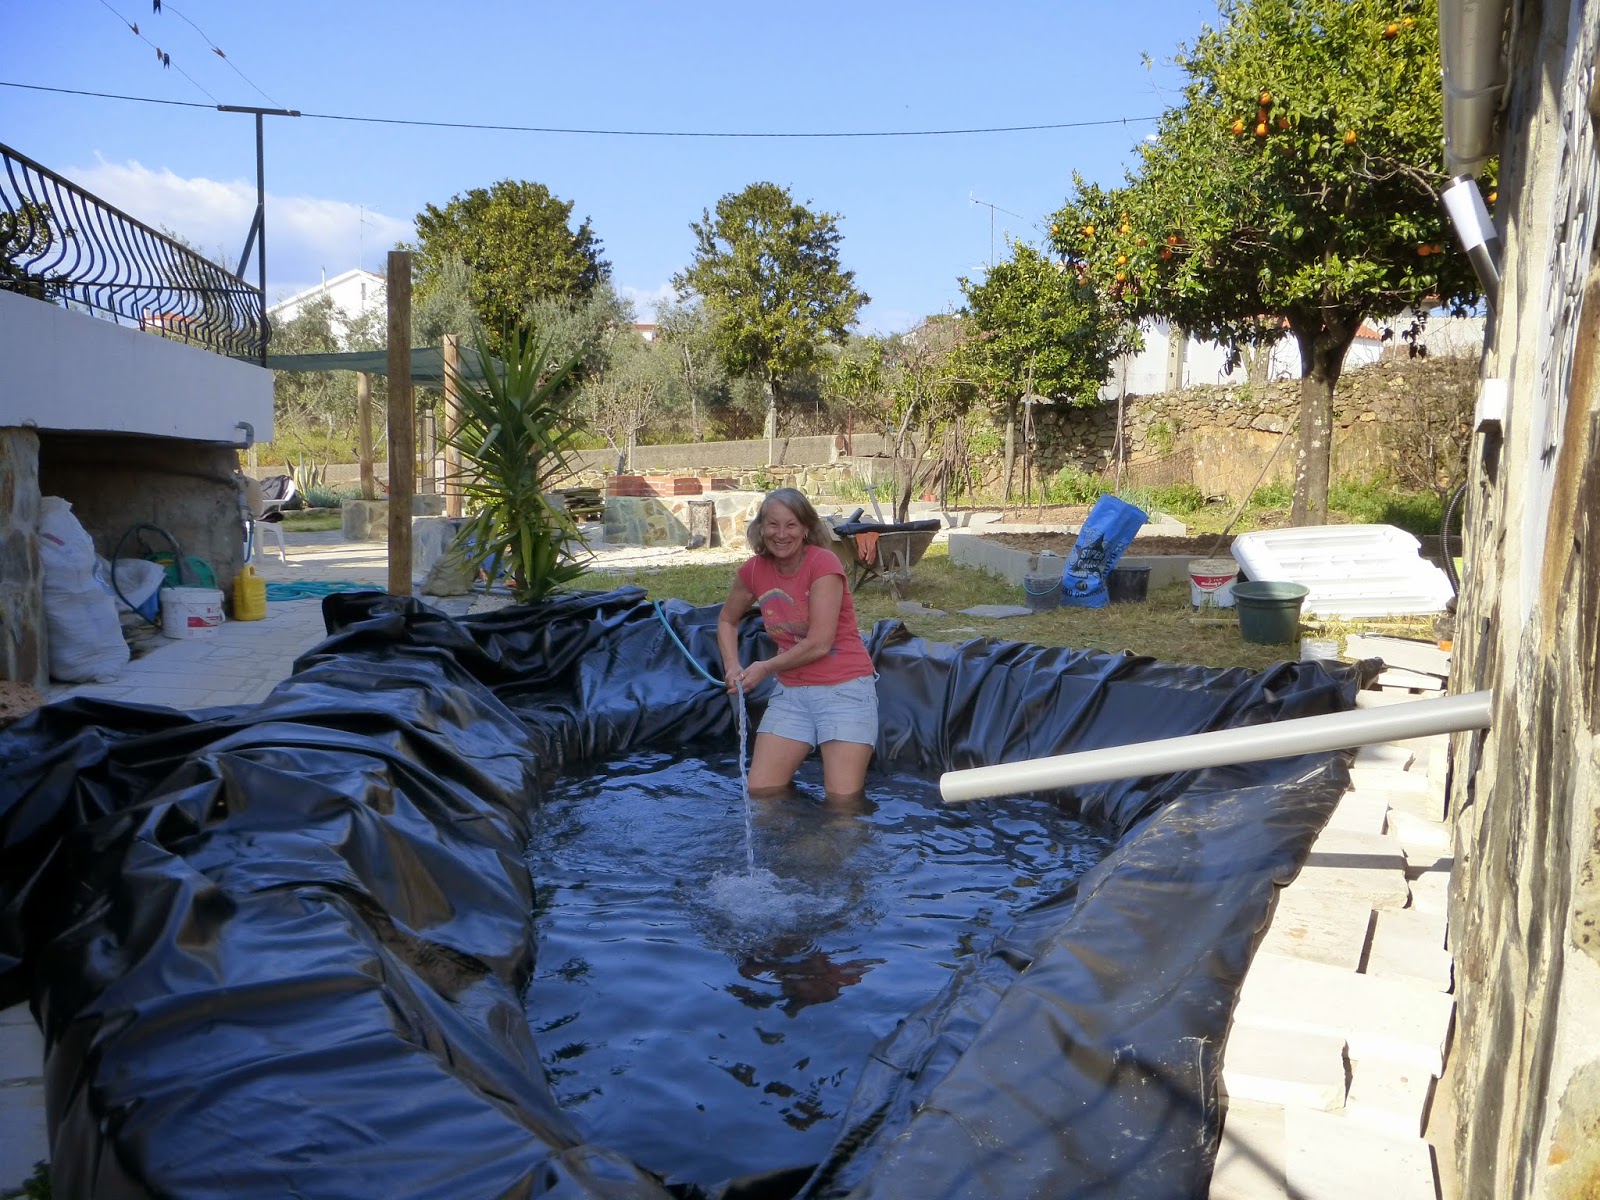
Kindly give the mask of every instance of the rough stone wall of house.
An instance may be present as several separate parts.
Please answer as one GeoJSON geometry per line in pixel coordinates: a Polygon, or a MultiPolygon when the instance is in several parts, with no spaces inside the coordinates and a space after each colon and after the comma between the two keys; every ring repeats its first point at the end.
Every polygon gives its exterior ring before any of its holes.
{"type": "MultiPolygon", "coordinates": [[[[1289,380],[1264,384],[1209,385],[1149,396],[1128,397],[1125,416],[1126,464],[1135,474],[1182,451],[1192,460],[1191,481],[1207,494],[1241,496],[1253,485],[1296,416],[1299,402],[1299,381],[1289,380]]],[[[1446,407],[1469,413],[1477,382],[1477,358],[1441,357],[1383,361],[1345,372],[1336,390],[1333,477],[1372,475],[1393,466],[1396,433],[1421,412],[1446,407]]],[[[1040,459],[1047,475],[1068,466],[1096,474],[1115,469],[1117,405],[1110,403],[1084,409],[1057,407],[1038,410],[1040,459]]],[[[1292,456],[1289,451],[1279,454],[1265,480],[1292,480],[1292,456]]]]}
{"type": "MultiPolygon", "coordinates": [[[[98,554],[110,557],[119,539],[136,524],[150,524],[166,530],[179,542],[186,557],[198,557],[212,566],[219,587],[229,596],[243,559],[241,486],[236,448],[184,439],[44,431],[39,437],[39,481],[42,494],[60,496],[72,502],[74,513],[94,539],[98,554]]],[[[150,534],[146,540],[151,549],[166,550],[164,539],[150,534]]]]}
{"type": "Polygon", "coordinates": [[[40,491],[38,485],[38,435],[33,429],[0,428],[0,680],[30,684],[41,689],[48,683],[48,660],[42,586],[43,573],[37,542],[40,491]]]}
{"type": "Polygon", "coordinates": [[[1484,375],[1508,380],[1510,400],[1504,435],[1479,437],[1469,495],[1465,589],[1460,603],[1453,685],[1462,690],[1493,689],[1493,729],[1454,738],[1449,799],[1455,819],[1456,859],[1450,922],[1459,1000],[1455,1079],[1458,1172],[1464,1196],[1570,1198],[1600,1196],[1600,389],[1600,265],[1593,242],[1600,178],[1590,111],[1596,50],[1600,45],[1600,4],[1520,4],[1498,190],[1504,248],[1502,293],[1489,338],[1484,375]]]}

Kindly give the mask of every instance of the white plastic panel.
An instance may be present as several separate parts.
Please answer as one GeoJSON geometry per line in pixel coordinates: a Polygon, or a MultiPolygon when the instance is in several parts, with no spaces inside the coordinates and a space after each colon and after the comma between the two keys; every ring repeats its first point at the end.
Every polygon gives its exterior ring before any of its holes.
{"type": "Polygon", "coordinates": [[[1420,541],[1409,533],[1389,525],[1339,525],[1302,527],[1242,534],[1235,538],[1231,552],[1251,580],[1297,582],[1310,589],[1302,608],[1307,615],[1334,617],[1366,617],[1436,613],[1444,610],[1454,593],[1445,573],[1420,557],[1420,541]]]}

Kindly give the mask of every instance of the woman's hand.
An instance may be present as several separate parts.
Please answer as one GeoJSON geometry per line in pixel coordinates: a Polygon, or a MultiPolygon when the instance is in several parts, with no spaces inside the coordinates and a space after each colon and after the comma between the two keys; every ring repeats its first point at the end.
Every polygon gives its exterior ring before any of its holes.
{"type": "Polygon", "coordinates": [[[730,669],[726,675],[727,689],[730,694],[735,693],[742,687],[747,693],[756,687],[760,682],[771,674],[771,668],[766,660],[758,660],[747,667],[730,669]]]}

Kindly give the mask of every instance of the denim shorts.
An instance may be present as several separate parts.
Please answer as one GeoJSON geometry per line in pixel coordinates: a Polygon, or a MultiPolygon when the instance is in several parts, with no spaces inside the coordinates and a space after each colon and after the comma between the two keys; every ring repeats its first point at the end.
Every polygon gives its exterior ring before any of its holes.
{"type": "Polygon", "coordinates": [[[757,731],[816,746],[829,740],[874,745],[877,739],[878,711],[875,676],[863,676],[839,684],[787,687],[778,683],[757,731]]]}

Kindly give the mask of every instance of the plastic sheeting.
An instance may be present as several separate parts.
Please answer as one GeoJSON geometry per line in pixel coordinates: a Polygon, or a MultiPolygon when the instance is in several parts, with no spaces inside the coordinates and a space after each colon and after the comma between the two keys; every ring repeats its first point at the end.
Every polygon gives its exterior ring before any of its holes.
{"type": "MultiPolygon", "coordinates": [[[[43,1030],[56,1195],[66,1197],[382,1196],[387,1197],[694,1196],[596,1144],[552,1100],[520,1000],[532,971],[534,897],[522,857],[543,777],[627,748],[731,737],[729,700],[695,672],[636,589],[453,621],[411,601],[370,594],[328,596],[323,606],[332,635],[260,706],[189,714],[79,699],[44,709],[0,737],[0,1005],[26,998],[43,1030]]],[[[1348,779],[1343,756],[1323,755],[1105,784],[1054,798],[1122,831],[1118,846],[1073,889],[1030,911],[873,1051],[832,1153],[814,1168],[780,1170],[717,1187],[719,1197],[1204,1196],[1219,1130],[1220,1056],[1237,990],[1279,885],[1293,877],[1348,779]]],[[[868,638],[881,675],[880,761],[928,772],[1339,710],[1354,703],[1356,668],[1288,662],[1256,675],[996,641],[934,646],[885,621],[868,638]]],[[[716,675],[715,610],[667,605],[672,628],[716,675]]],[[[742,628],[747,653],[764,637],[753,619],[742,628]]]]}

